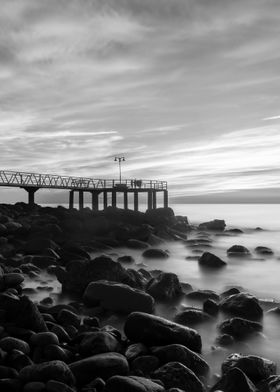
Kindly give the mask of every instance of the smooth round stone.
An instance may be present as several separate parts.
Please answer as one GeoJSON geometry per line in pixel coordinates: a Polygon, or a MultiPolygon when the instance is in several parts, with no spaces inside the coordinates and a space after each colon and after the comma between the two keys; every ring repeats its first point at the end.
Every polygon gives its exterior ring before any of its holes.
{"type": "Polygon", "coordinates": [[[24,353],[25,354],[29,354],[30,352],[30,348],[28,344],[24,341],[23,340],[12,337],[5,337],[0,340],[0,348],[7,352],[11,351],[15,349],[20,351],[24,353]]]}
{"type": "Polygon", "coordinates": [[[24,385],[23,392],[41,392],[45,391],[45,384],[41,382],[30,382],[24,385]]]}
{"type": "Polygon", "coordinates": [[[24,281],[24,277],[22,274],[18,273],[8,273],[3,275],[5,276],[3,277],[6,287],[14,287],[19,285],[24,281]]]}
{"type": "Polygon", "coordinates": [[[52,344],[57,345],[59,344],[59,340],[56,334],[52,332],[41,332],[33,335],[30,340],[30,343],[35,346],[47,346],[52,344]]]}

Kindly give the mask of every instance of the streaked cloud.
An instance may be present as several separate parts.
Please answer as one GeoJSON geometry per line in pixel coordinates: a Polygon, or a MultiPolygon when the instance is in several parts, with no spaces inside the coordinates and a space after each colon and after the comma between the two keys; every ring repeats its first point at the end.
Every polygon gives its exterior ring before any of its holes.
{"type": "Polygon", "coordinates": [[[280,125],[276,121],[280,116],[271,114],[279,112],[280,68],[280,4],[278,0],[78,0],[1,0],[0,27],[0,139],[2,146],[0,167],[6,168],[81,175],[97,177],[117,175],[117,168],[111,157],[122,152],[127,158],[124,168],[125,175],[135,178],[151,177],[169,180],[172,196],[219,192],[236,192],[246,189],[274,189],[280,187],[279,172],[280,125]],[[272,126],[264,126],[264,121],[275,120],[272,126]]]}

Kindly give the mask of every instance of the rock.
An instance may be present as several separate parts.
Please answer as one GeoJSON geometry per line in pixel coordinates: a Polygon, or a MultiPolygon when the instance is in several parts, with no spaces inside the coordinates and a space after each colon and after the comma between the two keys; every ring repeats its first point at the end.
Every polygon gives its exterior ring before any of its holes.
{"type": "Polygon", "coordinates": [[[231,295],[222,300],[220,304],[220,308],[225,312],[230,314],[251,319],[256,320],[260,319],[263,315],[263,311],[261,307],[257,298],[247,293],[240,293],[231,295]]]}
{"type": "Polygon", "coordinates": [[[230,346],[234,343],[234,339],[233,336],[232,336],[228,334],[224,334],[219,336],[216,338],[216,343],[221,346],[230,346]]]}
{"type": "Polygon", "coordinates": [[[39,254],[48,248],[55,250],[59,249],[58,248],[58,246],[56,243],[49,239],[45,238],[33,238],[27,242],[25,246],[25,252],[28,254],[39,254]]]}
{"type": "Polygon", "coordinates": [[[7,288],[11,287],[15,287],[19,285],[24,281],[24,277],[22,274],[18,273],[5,273],[3,277],[4,283],[7,288]]]}
{"type": "Polygon", "coordinates": [[[166,273],[162,272],[156,277],[151,279],[148,283],[145,291],[157,300],[171,300],[180,297],[183,293],[179,280],[176,274],[172,273],[166,273]]]}
{"type": "Polygon", "coordinates": [[[230,256],[246,256],[250,255],[250,251],[245,247],[241,245],[234,245],[227,250],[227,254],[230,256]]]}
{"type": "Polygon", "coordinates": [[[230,229],[226,230],[226,232],[236,234],[240,234],[244,233],[241,229],[233,228],[235,229],[230,229]]]}
{"type": "Polygon", "coordinates": [[[75,390],[67,385],[63,383],[54,380],[50,380],[46,383],[45,387],[45,391],[48,392],[75,392],[75,390]]]}
{"type": "Polygon", "coordinates": [[[83,356],[87,356],[109,352],[118,352],[121,350],[121,346],[119,342],[113,334],[109,332],[103,331],[97,331],[95,332],[90,332],[84,336],[79,346],[79,351],[83,356]]]}
{"type": "Polygon", "coordinates": [[[209,315],[214,316],[218,314],[219,310],[219,305],[214,301],[210,299],[207,299],[203,304],[203,311],[209,314],[209,315]]]}
{"type": "Polygon", "coordinates": [[[224,220],[220,220],[216,219],[214,220],[202,223],[197,227],[201,230],[209,230],[218,231],[222,231],[225,229],[226,225],[224,220]]]}
{"type": "Polygon", "coordinates": [[[42,333],[37,333],[31,336],[30,340],[30,344],[34,346],[38,346],[43,347],[52,344],[58,345],[60,343],[56,334],[51,332],[40,332],[42,333]]]}
{"type": "Polygon", "coordinates": [[[249,336],[258,332],[262,331],[262,326],[260,323],[236,317],[237,318],[233,318],[223,321],[218,327],[221,333],[226,334],[228,334],[232,336],[237,340],[241,340],[249,336]]]}
{"type": "Polygon", "coordinates": [[[240,289],[235,287],[231,287],[233,288],[230,288],[221,293],[221,297],[228,297],[235,294],[239,294],[240,293],[240,289]]]}
{"type": "Polygon", "coordinates": [[[144,355],[148,353],[148,349],[144,344],[140,343],[135,343],[128,346],[125,352],[125,355],[128,360],[128,361],[132,361],[134,359],[139,356],[144,355]]]}
{"type": "Polygon", "coordinates": [[[72,360],[72,353],[66,349],[56,344],[49,344],[51,345],[44,346],[43,349],[43,354],[44,360],[50,361],[55,360],[64,361],[62,362],[68,363],[71,358],[72,360]]]}
{"type": "Polygon", "coordinates": [[[171,388],[180,388],[185,391],[194,392],[204,392],[205,390],[204,386],[196,375],[188,368],[180,362],[169,362],[158,369],[153,373],[153,377],[162,381],[166,389],[171,388]]]}
{"type": "Polygon", "coordinates": [[[16,324],[17,325],[23,328],[30,329],[36,332],[43,332],[47,331],[47,328],[45,322],[36,305],[26,296],[21,296],[20,301],[17,313],[13,319],[16,324]]]}
{"type": "Polygon", "coordinates": [[[142,241],[134,239],[130,239],[126,242],[126,246],[129,248],[134,249],[146,249],[150,246],[148,244],[142,241]]]}
{"type": "Polygon", "coordinates": [[[159,360],[156,356],[150,355],[143,355],[145,356],[140,356],[134,359],[131,364],[131,369],[138,375],[149,375],[159,367],[159,360]]]}
{"type": "Polygon", "coordinates": [[[164,250],[156,248],[151,248],[146,250],[145,250],[142,255],[145,258],[164,259],[165,259],[169,257],[169,254],[164,250]]]}
{"type": "Polygon", "coordinates": [[[165,364],[169,362],[179,362],[181,363],[190,369],[198,376],[205,376],[209,371],[209,366],[205,360],[201,356],[184,346],[180,344],[171,344],[171,345],[152,347],[151,350],[152,354],[158,357],[161,364],[165,364]]]}
{"type": "Polygon", "coordinates": [[[61,309],[57,316],[57,320],[59,323],[59,324],[63,326],[67,325],[72,325],[76,327],[77,329],[80,325],[81,321],[79,316],[75,313],[67,309],[61,309]]]}
{"type": "Polygon", "coordinates": [[[57,259],[54,257],[43,255],[39,255],[34,256],[31,256],[30,262],[34,265],[40,269],[46,269],[52,265],[56,265],[57,263],[57,259]]]}
{"type": "Polygon", "coordinates": [[[127,376],[129,377],[121,376],[115,376],[110,378],[106,384],[105,392],[117,392],[115,391],[123,392],[163,392],[166,390],[162,386],[156,383],[149,379],[141,377],[133,376],[127,376]]]}
{"type": "Polygon", "coordinates": [[[0,365],[0,379],[15,378],[19,377],[18,376],[18,373],[13,367],[3,366],[0,365]]]}
{"type": "Polygon", "coordinates": [[[145,212],[145,217],[148,221],[148,223],[154,226],[163,225],[171,225],[176,224],[176,219],[174,213],[174,211],[170,207],[168,208],[164,208],[150,209],[145,212]]]}
{"type": "Polygon", "coordinates": [[[0,389],[1,391],[10,392],[21,392],[22,388],[22,386],[19,380],[17,379],[13,379],[8,378],[0,380],[0,389]]]}
{"type": "Polygon", "coordinates": [[[264,246],[259,246],[255,248],[255,252],[262,255],[273,255],[274,251],[273,253],[272,249],[264,246]]]}
{"type": "Polygon", "coordinates": [[[218,300],[219,300],[219,295],[214,292],[215,291],[209,290],[195,290],[197,291],[192,291],[184,295],[188,298],[200,301],[203,301],[207,299],[218,300]]]}
{"type": "Polygon", "coordinates": [[[220,391],[233,392],[257,392],[256,388],[250,379],[238,368],[233,368],[226,373],[211,389],[210,392],[220,391]]]}
{"type": "Polygon", "coordinates": [[[267,378],[272,375],[276,374],[276,364],[270,360],[260,357],[251,355],[245,356],[241,354],[232,354],[226,358],[222,365],[222,371],[223,375],[227,374],[232,368],[237,368],[244,372],[247,377],[255,383],[267,378]]]}
{"type": "Polygon", "coordinates": [[[56,274],[57,278],[62,285],[63,291],[68,291],[72,293],[82,294],[90,282],[100,280],[104,280],[127,284],[133,287],[143,288],[141,281],[136,281],[134,275],[128,271],[119,263],[106,256],[100,256],[90,261],[78,260],[67,263],[66,269],[60,268],[62,267],[56,269],[56,274]]]}
{"type": "Polygon", "coordinates": [[[8,352],[8,354],[6,358],[6,361],[9,366],[11,366],[19,372],[21,369],[25,367],[33,364],[33,363],[29,356],[21,351],[16,349],[11,350],[13,351],[8,352]]]}
{"type": "Polygon", "coordinates": [[[193,308],[188,308],[176,314],[174,321],[177,323],[189,326],[195,325],[204,322],[211,321],[212,317],[207,313],[206,313],[199,309],[193,308]]]}
{"type": "Polygon", "coordinates": [[[35,365],[27,366],[20,371],[19,376],[20,380],[26,383],[32,381],[46,382],[52,380],[58,381],[66,384],[73,387],[75,383],[75,379],[69,367],[64,362],[60,361],[48,361],[50,362],[45,362],[35,365]]]}
{"type": "Polygon", "coordinates": [[[117,261],[121,263],[121,262],[126,263],[134,263],[135,261],[133,257],[129,255],[126,255],[118,257],[117,261]]]}
{"type": "Polygon", "coordinates": [[[23,340],[12,337],[5,337],[0,340],[0,348],[3,350],[8,352],[14,350],[18,350],[24,353],[25,354],[29,354],[30,350],[29,344],[24,341],[23,340]]]}
{"type": "Polygon", "coordinates": [[[87,287],[84,293],[83,298],[86,305],[91,306],[99,305],[105,309],[122,312],[129,313],[133,311],[141,311],[149,313],[153,313],[154,303],[153,298],[148,294],[139,290],[134,289],[127,285],[106,281],[99,281],[95,282],[91,282],[87,287]]]}
{"type": "Polygon", "coordinates": [[[225,262],[215,255],[209,252],[204,252],[200,257],[198,261],[201,266],[206,267],[213,268],[217,268],[224,267],[227,263],[225,262]]]}
{"type": "Polygon", "coordinates": [[[106,380],[113,376],[118,375],[124,376],[128,375],[129,369],[128,363],[125,357],[118,353],[102,353],[104,354],[99,354],[74,362],[70,364],[70,368],[77,380],[78,384],[83,385],[87,384],[93,380],[97,377],[101,377],[102,379],[106,380]]]}
{"type": "Polygon", "coordinates": [[[201,348],[201,338],[197,331],[170,321],[160,317],[139,312],[133,312],[128,317],[124,326],[124,331],[126,335],[131,341],[143,343],[149,345],[166,345],[176,343],[183,345],[194,351],[200,352],[201,348]]]}
{"type": "Polygon", "coordinates": [[[24,385],[23,392],[45,392],[45,383],[41,382],[29,382],[24,385]]]}

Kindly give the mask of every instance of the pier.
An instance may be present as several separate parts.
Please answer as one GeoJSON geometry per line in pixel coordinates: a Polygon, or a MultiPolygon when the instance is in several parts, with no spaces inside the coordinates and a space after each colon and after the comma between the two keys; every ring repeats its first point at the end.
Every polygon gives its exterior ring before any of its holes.
{"type": "Polygon", "coordinates": [[[135,211],[139,211],[139,194],[143,192],[146,196],[148,210],[157,208],[157,197],[158,193],[163,193],[163,207],[168,208],[168,190],[166,181],[150,180],[122,179],[121,181],[112,179],[96,179],[84,177],[78,177],[48,174],[43,174],[24,172],[0,170],[0,186],[11,187],[17,187],[25,190],[28,194],[28,204],[31,206],[35,204],[35,194],[38,190],[46,188],[49,189],[62,189],[69,190],[69,209],[74,208],[74,202],[75,194],[78,194],[78,202],[80,210],[84,208],[84,192],[91,193],[92,207],[93,210],[99,210],[101,203],[105,209],[108,205],[108,196],[111,196],[111,203],[112,207],[116,207],[128,209],[128,195],[133,194],[133,207],[135,211]],[[122,205],[119,205],[119,196],[122,195],[122,205]]]}

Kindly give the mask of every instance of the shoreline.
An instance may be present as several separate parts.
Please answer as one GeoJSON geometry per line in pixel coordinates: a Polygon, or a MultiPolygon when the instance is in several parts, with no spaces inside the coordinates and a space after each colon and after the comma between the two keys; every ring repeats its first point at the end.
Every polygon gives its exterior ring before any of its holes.
{"type": "MultiPolygon", "coordinates": [[[[243,361],[243,357],[227,359],[230,351],[242,347],[245,356],[251,354],[245,343],[251,339],[261,339],[262,319],[266,310],[278,304],[260,303],[256,298],[236,288],[228,293],[219,294],[213,291],[197,290],[179,281],[176,271],[168,272],[146,270],[144,266],[137,270],[132,268],[134,260],[129,253],[129,249],[143,253],[148,265],[151,259],[165,260],[171,257],[165,245],[167,241],[178,241],[193,250],[193,260],[212,271],[227,267],[224,261],[210,252],[214,235],[243,234],[237,231],[226,230],[224,221],[220,220],[205,223],[198,227],[190,226],[186,217],[175,216],[172,210],[162,208],[144,213],[110,208],[105,211],[93,212],[87,209],[81,211],[37,206],[33,209],[22,203],[14,205],[0,205],[1,258],[2,272],[1,277],[0,310],[3,314],[3,321],[0,326],[0,346],[7,354],[3,362],[5,368],[13,368],[15,372],[5,370],[11,377],[0,378],[0,386],[6,387],[11,384],[20,391],[32,382],[40,382],[41,391],[51,390],[48,381],[55,375],[54,382],[62,382],[73,390],[79,391],[98,377],[102,378],[96,391],[139,390],[134,388],[144,383],[148,391],[167,391],[173,387],[187,388],[191,384],[194,391],[210,390],[217,380],[209,369],[212,364],[209,353],[204,353],[201,326],[218,326],[221,332],[217,337],[215,352],[219,355],[222,348],[222,356],[219,365],[225,360],[233,367],[241,368],[235,364],[243,361]],[[49,295],[37,304],[29,299],[41,287],[41,292],[53,291],[52,283],[56,277],[61,284],[63,292],[77,295],[77,301],[57,305],[49,295]],[[24,360],[15,369],[8,359],[24,343],[27,344],[24,360]],[[170,321],[154,318],[154,308],[162,307],[167,313],[173,311],[170,321]],[[246,321],[242,337],[236,331],[241,327],[234,324],[238,318],[246,321]],[[182,298],[193,299],[197,306],[182,306],[182,298]],[[50,367],[46,381],[40,369],[45,362],[50,367]],[[35,290],[31,287],[21,287],[26,279],[39,285],[35,290]],[[93,380],[87,370],[89,364],[98,369],[93,380]],[[112,373],[104,371],[112,361],[118,371],[112,373]],[[124,244],[128,253],[119,257],[118,250],[124,244]],[[180,375],[178,385],[172,385],[170,378],[180,375]],[[10,307],[19,311],[20,317],[9,313],[10,307]],[[50,278],[42,281],[41,274],[42,269],[50,278]],[[21,307],[29,309],[25,317],[20,311],[21,307]],[[196,356],[195,352],[201,352],[201,343],[204,359],[196,356]],[[124,322],[124,332],[115,328],[124,322]],[[233,317],[234,323],[229,325],[222,325],[233,317]],[[63,361],[56,368],[52,361],[63,361]],[[168,337],[159,335],[163,328],[168,337]],[[249,314],[253,306],[256,314],[249,314]],[[67,381],[62,375],[69,374],[67,381]],[[197,360],[201,366],[194,366],[197,360]],[[142,335],[147,328],[149,333],[142,335]],[[103,252],[104,256],[95,256],[103,252]],[[105,325],[111,321],[112,326],[105,325]],[[30,372],[26,375],[28,365],[30,372]],[[162,347],[155,350],[154,346],[162,347]]],[[[266,378],[251,380],[245,367],[235,374],[224,372],[217,386],[225,388],[231,377],[248,382],[247,378],[256,385],[276,372],[274,363],[261,362],[266,378]]],[[[232,257],[249,257],[245,249],[232,249],[232,257]]]]}

